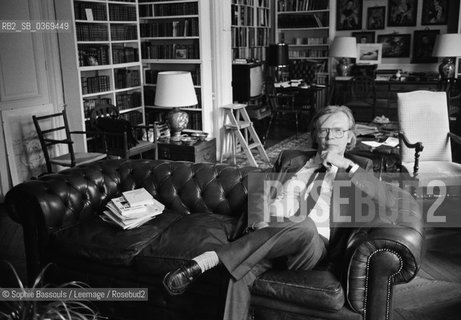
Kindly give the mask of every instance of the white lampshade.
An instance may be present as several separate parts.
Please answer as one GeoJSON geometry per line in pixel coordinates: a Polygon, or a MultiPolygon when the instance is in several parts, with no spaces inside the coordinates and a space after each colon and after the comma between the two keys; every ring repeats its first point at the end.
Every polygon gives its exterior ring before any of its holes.
{"type": "Polygon", "coordinates": [[[155,100],[154,105],[162,107],[184,107],[196,105],[198,103],[194,86],[190,72],[180,71],[164,71],[158,73],[157,80],[155,100]]]}
{"type": "Polygon", "coordinates": [[[357,56],[357,49],[356,38],[354,37],[335,37],[330,47],[330,54],[328,54],[332,57],[351,58],[356,58],[357,56]]]}
{"type": "Polygon", "coordinates": [[[441,34],[437,36],[434,46],[433,53],[432,55],[435,57],[457,57],[461,56],[461,34],[456,34],[450,33],[452,34],[441,34]]]}

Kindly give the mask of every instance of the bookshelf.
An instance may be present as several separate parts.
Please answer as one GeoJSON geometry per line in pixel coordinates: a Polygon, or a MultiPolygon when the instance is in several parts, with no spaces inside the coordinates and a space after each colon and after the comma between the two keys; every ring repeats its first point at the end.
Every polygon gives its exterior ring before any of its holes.
{"type": "Polygon", "coordinates": [[[271,33],[271,5],[272,1],[268,0],[232,0],[231,8],[232,18],[231,24],[232,36],[232,43],[233,59],[252,59],[261,61],[265,60],[265,49],[269,44],[271,33]]]}
{"type": "Polygon", "coordinates": [[[290,59],[309,59],[320,60],[328,62],[330,5],[328,0],[278,0],[276,4],[277,8],[276,19],[276,41],[289,44],[289,53],[290,59]]]}
{"type": "MultiPolygon", "coordinates": [[[[137,0],[74,0],[72,1],[57,1],[56,6],[57,16],[69,19],[70,12],[74,28],[71,33],[59,35],[62,64],[67,66],[63,72],[65,101],[68,106],[73,129],[89,129],[89,117],[96,104],[103,103],[110,103],[119,107],[121,116],[135,125],[146,123],[142,91],[143,80],[138,19],[138,7],[137,0]]],[[[91,150],[91,140],[85,140],[83,148],[91,150]]]]}
{"type": "Polygon", "coordinates": [[[161,71],[191,71],[199,105],[181,109],[187,112],[189,116],[188,129],[201,130],[212,134],[213,125],[211,75],[211,35],[209,18],[210,14],[210,0],[187,0],[153,1],[139,0],[139,12],[141,43],[141,51],[144,79],[144,97],[149,120],[164,121],[169,109],[162,108],[154,105],[157,73],[161,71]]]}

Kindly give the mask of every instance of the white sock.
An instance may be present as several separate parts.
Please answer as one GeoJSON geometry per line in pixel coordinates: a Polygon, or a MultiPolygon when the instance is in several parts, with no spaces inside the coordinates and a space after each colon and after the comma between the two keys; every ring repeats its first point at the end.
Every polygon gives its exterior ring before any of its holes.
{"type": "Polygon", "coordinates": [[[204,272],[218,265],[219,263],[219,259],[215,251],[208,251],[192,259],[193,260],[197,262],[197,263],[200,267],[202,271],[203,272],[204,272]]]}

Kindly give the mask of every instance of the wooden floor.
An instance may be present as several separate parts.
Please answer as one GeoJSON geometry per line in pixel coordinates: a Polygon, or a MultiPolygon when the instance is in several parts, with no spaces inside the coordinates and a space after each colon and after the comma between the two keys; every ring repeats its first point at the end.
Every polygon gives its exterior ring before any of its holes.
{"type": "MultiPolygon", "coordinates": [[[[431,229],[426,231],[426,251],[423,261],[423,265],[417,277],[408,284],[396,286],[394,294],[394,319],[399,320],[460,320],[461,308],[461,229],[431,229]]],[[[0,259],[8,261],[15,267],[22,280],[26,280],[26,269],[24,249],[22,234],[22,227],[11,219],[6,213],[4,205],[0,204],[0,259]]],[[[267,142],[269,146],[294,134],[293,129],[289,126],[278,126],[271,131],[267,142]]],[[[13,279],[5,277],[5,263],[0,263],[0,286],[7,287],[17,287],[13,279]]]]}

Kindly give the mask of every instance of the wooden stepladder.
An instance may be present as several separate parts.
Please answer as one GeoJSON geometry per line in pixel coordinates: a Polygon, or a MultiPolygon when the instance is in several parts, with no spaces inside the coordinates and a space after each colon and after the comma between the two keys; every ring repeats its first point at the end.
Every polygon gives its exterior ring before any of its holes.
{"type": "Polygon", "coordinates": [[[222,107],[224,110],[224,119],[223,121],[225,132],[222,137],[220,161],[223,162],[225,151],[232,149],[233,163],[236,164],[236,154],[237,142],[239,143],[249,161],[251,166],[259,167],[251,151],[252,149],[257,148],[263,160],[270,164],[270,161],[264,148],[257,134],[246,110],[246,104],[231,104],[222,107]]]}

